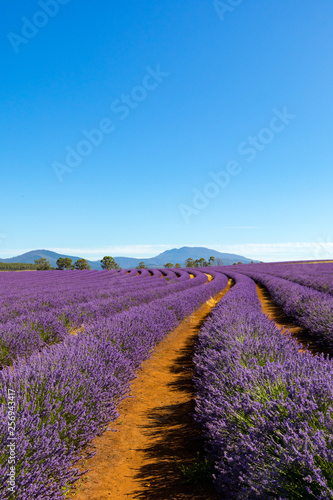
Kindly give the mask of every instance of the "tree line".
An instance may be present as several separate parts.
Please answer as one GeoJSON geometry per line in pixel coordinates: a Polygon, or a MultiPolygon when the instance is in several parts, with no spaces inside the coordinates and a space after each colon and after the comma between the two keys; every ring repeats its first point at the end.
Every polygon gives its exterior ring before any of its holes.
{"type": "MultiPolygon", "coordinates": [[[[73,265],[72,259],[68,258],[62,258],[62,257],[57,260],[57,270],[71,270],[75,269],[82,270],[86,269],[90,270],[91,268],[87,260],[85,259],[78,259],[73,265]]],[[[189,257],[185,262],[185,267],[189,268],[219,266],[223,265],[222,260],[213,256],[211,256],[207,261],[203,258],[195,260],[189,257]]],[[[120,270],[121,268],[112,256],[106,256],[100,261],[102,269],[109,270],[115,269],[120,270]]],[[[50,263],[45,259],[34,260],[38,270],[46,270],[51,269],[50,263]]],[[[178,263],[174,264],[169,262],[169,263],[164,264],[164,268],[182,268],[181,264],[178,263]]],[[[135,269],[148,269],[143,260],[142,260],[135,269]]]]}
{"type": "Polygon", "coordinates": [[[203,258],[198,259],[194,260],[192,258],[188,258],[185,262],[185,266],[189,268],[200,267],[208,267],[224,265],[221,259],[217,258],[216,260],[214,256],[211,256],[207,261],[203,258]]]}
{"type": "MultiPolygon", "coordinates": [[[[41,270],[91,270],[91,267],[86,259],[79,259],[73,263],[72,259],[60,257],[56,262],[57,268],[51,267],[50,263],[46,258],[42,258],[35,260],[34,269],[41,270]]],[[[100,260],[102,269],[110,270],[113,269],[120,270],[120,267],[113,257],[109,256],[105,256],[101,261],[100,260]]]]}
{"type": "MultiPolygon", "coordinates": [[[[0,263],[0,271],[3,270],[91,270],[91,267],[86,259],[79,259],[73,263],[72,259],[65,257],[60,257],[56,262],[57,267],[52,267],[47,259],[44,258],[36,259],[34,264],[14,263],[0,263]]],[[[219,258],[212,256],[208,259],[208,261],[203,258],[197,259],[195,260],[191,258],[186,259],[185,264],[186,269],[187,268],[222,266],[224,262],[219,258]]],[[[112,256],[104,256],[100,261],[102,269],[106,270],[110,270],[114,269],[119,270],[122,269],[112,256]]],[[[182,268],[181,264],[178,263],[174,264],[169,262],[164,264],[164,268],[182,268]]],[[[143,260],[142,260],[135,269],[148,269],[143,260]]],[[[239,262],[232,265],[243,264],[239,262]]]]}
{"type": "Polygon", "coordinates": [[[36,270],[36,266],[35,264],[17,263],[1,263],[0,261],[0,271],[17,271],[32,270],[36,270]]]}
{"type": "MultiPolygon", "coordinates": [[[[218,258],[216,260],[215,257],[211,256],[207,262],[204,258],[202,258],[195,260],[191,258],[188,258],[185,262],[185,268],[204,267],[219,266],[223,265],[223,264],[222,260],[218,258]]],[[[184,267],[180,265],[182,264],[177,263],[175,264],[169,262],[163,265],[164,268],[179,268],[184,267]]],[[[141,262],[140,262],[136,269],[147,269],[147,267],[143,261],[141,262]]]]}

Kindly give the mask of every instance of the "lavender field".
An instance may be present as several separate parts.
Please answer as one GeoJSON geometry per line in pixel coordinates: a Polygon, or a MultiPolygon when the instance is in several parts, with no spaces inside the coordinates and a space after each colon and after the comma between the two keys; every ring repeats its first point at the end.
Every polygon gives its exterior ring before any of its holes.
{"type": "Polygon", "coordinates": [[[1,417],[0,494],[7,499],[9,470],[8,449],[9,394],[15,394],[16,417],[15,435],[16,489],[8,498],[32,499],[63,498],[69,486],[79,476],[73,467],[81,455],[81,450],[92,438],[101,433],[117,415],[117,404],[129,391],[129,382],[135,377],[135,371],[163,337],[202,304],[226,286],[228,280],[225,275],[211,271],[213,278],[210,283],[206,274],[193,269],[193,280],[187,271],[123,271],[118,272],[76,271],[33,273],[4,273],[0,275],[1,303],[1,349],[2,369],[0,373],[1,393],[1,417]]]}
{"type": "Polygon", "coordinates": [[[95,436],[102,434],[117,416],[117,406],[130,392],[130,384],[143,361],[149,357],[157,344],[183,320],[232,282],[231,288],[214,308],[202,327],[194,354],[196,399],[195,419],[205,438],[206,453],[214,471],[212,479],[221,498],[250,499],[274,498],[285,499],[312,498],[333,499],[333,363],[326,354],[314,355],[287,333],[282,333],[263,311],[257,292],[256,282],[265,287],[274,303],[327,353],[333,346],[333,264],[251,264],[244,265],[186,269],[153,269],[110,271],[74,271],[14,272],[0,273],[0,361],[1,405],[0,498],[24,499],[64,499],[79,476],[75,466],[95,436]],[[9,489],[11,448],[15,454],[15,488],[9,489]],[[15,413],[15,426],[8,425],[15,413]]]}
{"type": "Polygon", "coordinates": [[[331,349],[333,340],[333,302],[330,290],[333,283],[333,264],[299,265],[261,265],[237,266],[237,272],[229,267],[222,270],[234,280],[235,285],[216,307],[202,329],[195,355],[197,399],[196,420],[203,426],[209,456],[215,467],[214,482],[222,498],[257,499],[267,498],[292,499],[332,499],[333,493],[333,361],[323,355],[313,355],[288,334],[283,334],[263,313],[256,289],[256,282],[265,286],[272,298],[295,323],[306,328],[306,332],[321,345],[331,349]],[[321,291],[325,285],[327,293],[321,291]]]}

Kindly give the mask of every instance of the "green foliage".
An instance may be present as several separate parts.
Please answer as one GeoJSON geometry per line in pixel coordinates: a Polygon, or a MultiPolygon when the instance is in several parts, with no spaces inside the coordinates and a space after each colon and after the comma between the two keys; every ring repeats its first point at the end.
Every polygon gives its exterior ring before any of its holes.
{"type": "Polygon", "coordinates": [[[203,258],[198,259],[196,260],[191,259],[193,258],[189,258],[185,261],[185,265],[187,268],[202,267],[207,267],[213,265],[215,265],[215,258],[211,256],[208,262],[203,258]]]}
{"type": "Polygon", "coordinates": [[[212,463],[205,457],[201,457],[198,451],[196,457],[191,465],[179,464],[175,458],[176,463],[182,474],[184,478],[186,483],[190,484],[195,485],[212,482],[212,476],[214,472],[214,468],[212,463]]]}
{"type": "Polygon", "coordinates": [[[147,265],[146,267],[143,261],[141,261],[140,263],[139,261],[139,265],[135,268],[138,269],[147,269],[147,265]]]}
{"type": "Polygon", "coordinates": [[[322,491],[321,486],[315,481],[308,482],[304,480],[306,476],[306,471],[302,465],[303,464],[292,463],[286,470],[281,472],[285,476],[286,483],[282,485],[284,486],[284,491],[288,492],[287,493],[289,498],[293,500],[313,500],[320,497],[319,496],[322,491]],[[307,491],[306,486],[310,489],[311,493],[307,491]]]}
{"type": "Polygon", "coordinates": [[[78,259],[75,263],[74,265],[76,270],[90,270],[91,268],[87,260],[85,259],[78,259]]]}
{"type": "Polygon", "coordinates": [[[186,258],[185,265],[188,268],[197,267],[195,266],[195,262],[192,258],[188,258],[187,260],[186,258]]]}
{"type": "Polygon", "coordinates": [[[73,268],[72,261],[72,259],[68,258],[64,258],[60,257],[57,261],[56,263],[58,267],[57,268],[58,270],[71,269],[73,268]]]}
{"type": "Polygon", "coordinates": [[[44,258],[40,258],[35,260],[36,269],[39,270],[43,270],[41,271],[47,270],[51,270],[51,266],[48,260],[44,258]]]}
{"type": "MultiPolygon", "coordinates": [[[[282,475],[284,478],[283,488],[287,493],[289,498],[293,500],[300,499],[304,499],[309,500],[319,498],[322,491],[322,487],[309,473],[305,466],[294,461],[286,469],[282,470],[282,475]]],[[[316,456],[314,460],[316,465],[321,471],[327,482],[328,487],[332,490],[333,486],[333,464],[319,456],[316,456]]],[[[332,498],[330,495],[326,498],[332,498]]]]}
{"type": "Polygon", "coordinates": [[[214,266],[215,264],[215,257],[213,256],[211,256],[208,261],[208,265],[210,266],[214,266]]]}
{"type": "Polygon", "coordinates": [[[11,353],[10,355],[10,350],[6,345],[4,342],[0,342],[0,367],[2,367],[9,364],[12,364],[11,353]]]}
{"type": "Polygon", "coordinates": [[[164,266],[164,268],[172,268],[175,266],[171,263],[166,263],[164,266]]]}
{"type": "Polygon", "coordinates": [[[102,269],[111,270],[111,269],[115,269],[119,270],[120,268],[120,267],[113,257],[109,256],[104,256],[102,260],[101,261],[100,260],[102,269]]]}
{"type": "Polygon", "coordinates": [[[36,264],[16,263],[1,263],[0,261],[0,271],[19,271],[32,270],[36,270],[37,268],[36,264]]]}
{"type": "Polygon", "coordinates": [[[37,323],[32,324],[32,329],[36,331],[44,341],[47,344],[53,344],[55,339],[54,332],[52,328],[53,327],[46,327],[41,324],[37,323]]]}
{"type": "Polygon", "coordinates": [[[181,268],[181,265],[178,263],[176,263],[175,266],[175,268],[181,268]]]}
{"type": "Polygon", "coordinates": [[[209,265],[207,261],[203,258],[201,258],[195,261],[197,265],[196,267],[207,267],[209,265]]]}

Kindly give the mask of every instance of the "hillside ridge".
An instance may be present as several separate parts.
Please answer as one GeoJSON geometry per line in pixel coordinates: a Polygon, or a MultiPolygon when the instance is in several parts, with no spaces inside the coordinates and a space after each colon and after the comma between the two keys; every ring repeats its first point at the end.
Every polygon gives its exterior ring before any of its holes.
{"type": "MultiPolygon", "coordinates": [[[[184,246],[184,247],[167,250],[154,257],[146,258],[141,258],[114,256],[117,263],[123,268],[134,268],[143,260],[148,267],[160,267],[169,262],[174,264],[179,263],[183,268],[186,259],[191,258],[196,259],[203,258],[207,260],[212,256],[216,259],[221,259],[224,265],[230,265],[235,262],[250,263],[252,259],[240,255],[220,252],[204,247],[192,247],[184,246]]],[[[0,262],[9,263],[29,263],[33,264],[36,259],[44,258],[48,260],[52,266],[56,266],[57,259],[61,257],[67,258],[71,258],[74,262],[82,257],[58,253],[47,249],[36,249],[17,256],[5,259],[0,259],[0,262]]],[[[86,259],[89,263],[92,269],[101,269],[100,264],[100,259],[95,261],[86,259]]]]}

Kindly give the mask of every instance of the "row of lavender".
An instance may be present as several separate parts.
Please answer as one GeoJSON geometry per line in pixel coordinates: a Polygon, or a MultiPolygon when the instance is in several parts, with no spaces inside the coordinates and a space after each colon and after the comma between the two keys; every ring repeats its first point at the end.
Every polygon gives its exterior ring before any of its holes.
{"type": "Polygon", "coordinates": [[[260,272],[277,276],[317,290],[328,294],[333,295],[333,263],[311,263],[307,264],[303,263],[297,264],[265,264],[244,266],[245,270],[260,272]]]}
{"type": "Polygon", "coordinates": [[[84,329],[97,318],[109,317],[123,310],[164,297],[175,292],[198,286],[208,281],[204,273],[200,273],[192,280],[187,272],[180,270],[178,279],[174,274],[165,272],[165,279],[156,279],[163,276],[161,272],[143,270],[140,274],[136,270],[123,273],[78,271],[34,273],[0,273],[0,367],[12,364],[13,359],[23,356],[27,356],[46,347],[62,341],[70,335],[84,329]]]}
{"type": "MultiPolygon", "coordinates": [[[[286,315],[307,331],[317,345],[329,351],[333,350],[333,296],[329,293],[324,293],[312,288],[307,285],[302,285],[295,282],[296,278],[300,283],[305,281],[302,274],[303,265],[301,269],[296,265],[289,265],[293,270],[293,280],[278,277],[283,274],[280,265],[274,265],[246,266],[239,266],[238,270],[250,277],[265,287],[270,294],[274,302],[280,306],[286,315]]],[[[326,273],[327,284],[330,279],[333,286],[333,278],[330,273],[332,266],[329,264],[320,264],[322,276],[326,273]]],[[[309,279],[311,276],[311,271],[309,271],[309,279]]]]}
{"type": "Polygon", "coordinates": [[[259,499],[271,498],[290,499],[302,498],[333,499],[333,361],[301,351],[299,345],[289,336],[282,335],[275,325],[262,312],[254,281],[245,275],[229,273],[235,278],[236,284],[216,307],[202,329],[195,357],[197,397],[196,419],[204,426],[210,459],[215,465],[215,482],[219,492],[227,498],[244,499],[259,499]]]}
{"type": "MultiPolygon", "coordinates": [[[[0,425],[0,438],[2,445],[0,453],[0,497],[7,496],[9,466],[8,459],[8,390],[15,395],[15,415],[16,419],[15,440],[15,492],[7,498],[26,500],[57,499],[64,498],[69,486],[79,475],[73,466],[81,456],[81,450],[117,416],[117,404],[129,392],[129,384],[142,361],[147,358],[156,344],[183,319],[194,311],[197,307],[226,286],[228,280],[224,275],[212,272],[214,279],[208,283],[206,276],[196,271],[197,278],[204,280],[194,286],[195,279],[184,279],[185,289],[177,290],[173,284],[165,285],[162,289],[172,289],[173,293],[110,316],[98,313],[85,326],[84,333],[67,336],[63,341],[30,356],[28,362],[14,361],[12,368],[5,368],[0,373],[1,394],[0,425]]],[[[166,281],[156,277],[154,281],[166,281]]]]}

